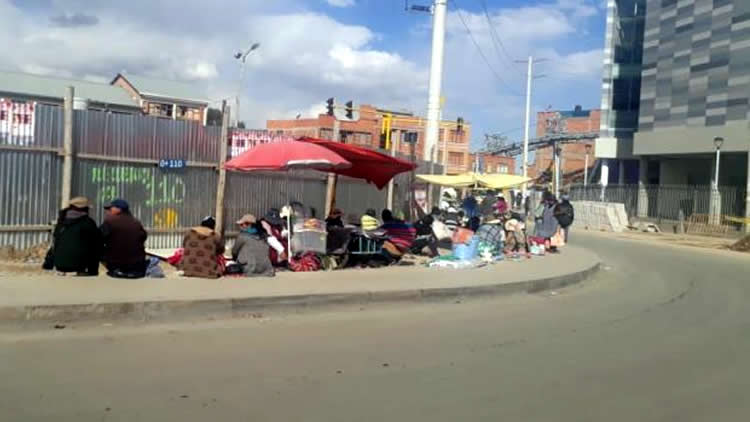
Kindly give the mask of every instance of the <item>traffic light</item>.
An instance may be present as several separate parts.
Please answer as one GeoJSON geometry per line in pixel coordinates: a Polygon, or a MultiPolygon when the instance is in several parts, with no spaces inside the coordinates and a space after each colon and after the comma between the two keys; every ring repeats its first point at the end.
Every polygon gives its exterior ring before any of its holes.
{"type": "Polygon", "coordinates": [[[346,103],[346,118],[352,120],[354,119],[354,104],[351,100],[346,103]]]}
{"type": "MultiPolygon", "coordinates": [[[[380,144],[383,149],[389,150],[391,146],[391,134],[392,116],[389,112],[383,115],[381,125],[381,131],[380,144]]],[[[346,104],[349,106],[349,103],[346,104]]]]}
{"type": "Polygon", "coordinates": [[[326,103],[327,105],[327,114],[330,116],[334,116],[335,100],[332,96],[331,98],[327,99],[326,103]]]}
{"type": "Polygon", "coordinates": [[[457,120],[457,131],[458,133],[463,132],[464,119],[462,117],[458,117],[457,120]]]}

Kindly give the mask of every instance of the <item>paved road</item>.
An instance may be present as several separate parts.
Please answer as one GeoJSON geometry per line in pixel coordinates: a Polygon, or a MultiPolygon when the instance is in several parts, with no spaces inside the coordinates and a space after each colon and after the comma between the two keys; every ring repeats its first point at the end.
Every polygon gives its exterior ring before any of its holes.
{"type": "Polygon", "coordinates": [[[136,420],[179,421],[600,421],[747,421],[750,366],[749,258],[714,252],[610,240],[602,236],[577,236],[579,241],[595,249],[605,261],[605,270],[590,281],[559,292],[449,303],[419,305],[192,324],[138,327],[104,326],[29,333],[4,333],[0,345],[0,421],[132,421],[136,420]]]}

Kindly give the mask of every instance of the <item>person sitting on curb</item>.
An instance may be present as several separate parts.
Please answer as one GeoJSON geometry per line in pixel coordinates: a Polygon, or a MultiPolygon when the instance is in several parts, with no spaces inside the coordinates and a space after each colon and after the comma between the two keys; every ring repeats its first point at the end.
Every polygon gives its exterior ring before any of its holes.
{"type": "Polygon", "coordinates": [[[364,215],[362,215],[360,223],[361,223],[361,229],[366,232],[373,231],[377,229],[380,224],[376,217],[376,210],[371,208],[367,209],[364,215]]]}
{"type": "Polygon", "coordinates": [[[408,224],[401,220],[394,217],[390,209],[384,209],[381,214],[384,223],[379,227],[386,233],[388,240],[385,244],[383,249],[388,252],[392,261],[398,261],[402,255],[409,252],[416,238],[416,230],[412,225],[408,224]]]}
{"type": "Polygon", "coordinates": [[[115,199],[105,207],[107,214],[100,228],[103,236],[104,246],[103,260],[109,276],[117,278],[141,278],[145,277],[148,264],[145,251],[145,242],[147,238],[147,234],[141,223],[130,212],[129,204],[124,199],[115,199]]]}
{"type": "Polygon", "coordinates": [[[235,223],[240,226],[240,232],[235,241],[232,251],[233,260],[241,267],[242,274],[247,277],[255,277],[264,276],[271,277],[275,275],[275,271],[269,257],[269,246],[274,247],[281,254],[283,254],[283,248],[273,236],[269,236],[258,222],[255,216],[251,214],[247,214],[235,223]]]}
{"type": "Polygon", "coordinates": [[[416,232],[416,238],[411,248],[412,253],[420,255],[426,246],[429,250],[429,256],[434,258],[439,255],[438,248],[438,240],[434,232],[433,227],[434,219],[433,215],[429,214],[416,221],[414,225],[416,232]]]}
{"type": "Polygon", "coordinates": [[[334,228],[344,228],[343,218],[343,213],[339,208],[334,208],[329,215],[325,220],[326,225],[327,229],[334,228]]]}
{"type": "Polygon", "coordinates": [[[186,277],[207,278],[218,278],[222,276],[224,272],[226,262],[223,256],[225,249],[224,243],[220,235],[215,231],[216,223],[214,217],[205,217],[199,226],[191,228],[189,232],[185,235],[183,242],[183,253],[179,265],[186,277]]]}
{"type": "MultiPolygon", "coordinates": [[[[86,197],[77,197],[69,200],[69,206],[61,211],[53,235],[53,245],[51,251],[52,267],[60,273],[75,273],[79,276],[98,276],[99,262],[102,251],[102,235],[93,219],[89,215],[89,204],[86,197]]],[[[47,269],[51,269],[47,263],[47,269]]]]}
{"type": "Polygon", "coordinates": [[[263,228],[268,236],[267,243],[269,243],[269,258],[274,267],[284,267],[287,263],[287,240],[283,235],[283,231],[284,221],[281,217],[278,209],[272,208],[267,212],[265,216],[259,219],[260,224],[263,228]]]}

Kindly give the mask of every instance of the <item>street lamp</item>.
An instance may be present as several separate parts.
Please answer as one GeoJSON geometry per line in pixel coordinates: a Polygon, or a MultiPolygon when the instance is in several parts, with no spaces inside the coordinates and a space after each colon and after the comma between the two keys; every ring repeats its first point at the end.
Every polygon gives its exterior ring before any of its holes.
{"type": "Polygon", "coordinates": [[[585,156],[584,177],[584,190],[587,186],[588,179],[589,161],[589,155],[591,151],[593,145],[589,144],[585,144],[585,156]]]}
{"type": "Polygon", "coordinates": [[[240,107],[240,93],[242,88],[244,84],[245,72],[245,65],[248,55],[260,47],[260,43],[252,43],[248,48],[243,51],[239,51],[233,55],[235,59],[240,60],[241,64],[241,72],[240,79],[237,90],[236,99],[236,113],[235,126],[239,125],[240,107]]]}
{"type": "Polygon", "coordinates": [[[715,167],[714,184],[714,188],[718,190],[719,182],[719,176],[720,156],[721,148],[724,142],[724,138],[718,136],[714,138],[713,142],[716,149],[716,160],[715,167]]]}

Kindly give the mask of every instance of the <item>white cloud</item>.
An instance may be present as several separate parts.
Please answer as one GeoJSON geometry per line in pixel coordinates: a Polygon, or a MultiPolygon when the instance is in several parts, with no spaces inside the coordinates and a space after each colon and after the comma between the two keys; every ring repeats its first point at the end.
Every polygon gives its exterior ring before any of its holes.
{"type": "MultiPolygon", "coordinates": [[[[170,27],[175,18],[201,25],[203,20],[217,21],[227,14],[207,12],[205,8],[192,8],[197,2],[187,2],[179,11],[185,15],[168,19],[159,24],[154,15],[161,15],[161,5],[154,9],[144,8],[110,9],[111,5],[100,4],[84,9],[88,15],[96,17],[98,24],[69,27],[52,26],[47,19],[40,19],[14,6],[7,0],[0,0],[0,40],[17,47],[6,51],[1,66],[36,73],[109,81],[114,74],[123,70],[163,78],[195,81],[196,87],[205,87],[209,98],[217,99],[236,96],[239,79],[239,64],[231,57],[241,40],[258,41],[262,46],[248,57],[245,84],[241,89],[241,118],[254,126],[264,127],[267,117],[284,113],[295,115],[300,112],[307,114],[331,95],[363,102],[399,104],[423,99],[428,77],[423,68],[393,52],[371,46],[380,37],[366,26],[345,24],[322,14],[305,11],[252,13],[262,8],[260,1],[255,1],[250,10],[238,10],[231,25],[220,24],[207,31],[193,31],[184,26],[170,27]]],[[[63,11],[51,10],[49,14],[75,13],[76,0],[65,0],[63,11]]],[[[79,2],[83,8],[88,2],[79,2]]]]}
{"type": "Polygon", "coordinates": [[[331,6],[338,7],[350,7],[355,5],[355,0],[326,0],[327,4],[331,6]]]}
{"type": "MultiPolygon", "coordinates": [[[[49,9],[24,10],[8,0],[0,0],[0,45],[13,45],[3,51],[0,67],[32,72],[107,81],[123,69],[130,73],[193,81],[195,87],[205,87],[210,99],[235,98],[239,81],[239,64],[231,55],[253,41],[262,45],[247,58],[245,86],[240,89],[242,118],[252,127],[264,127],[266,118],[293,118],[300,112],[305,118],[319,114],[327,97],[398,108],[406,108],[423,115],[426,105],[430,34],[415,16],[413,29],[399,39],[377,33],[365,24],[349,24],[313,10],[312,0],[243,0],[214,0],[211,7],[199,0],[130,0],[127,8],[116,2],[91,2],[87,0],[51,0],[49,9]],[[88,18],[84,25],[53,25],[51,16],[75,16],[83,10],[88,18]]],[[[523,94],[525,83],[525,66],[510,63],[511,59],[522,58],[531,54],[552,59],[540,72],[564,75],[540,80],[534,104],[555,104],[555,98],[566,98],[557,102],[586,104],[576,88],[589,79],[598,84],[601,52],[578,44],[584,30],[582,24],[597,13],[589,0],[534,0],[521,7],[490,10],[490,21],[504,43],[505,51],[497,55],[485,14],[462,11],[465,20],[492,65],[512,90],[497,81],[482,62],[455,11],[448,14],[443,95],[447,98],[443,117],[450,120],[460,115],[473,123],[474,139],[481,139],[486,131],[507,129],[521,126],[523,111],[523,94]]],[[[350,0],[329,0],[342,7],[355,4],[350,0]]]]}

